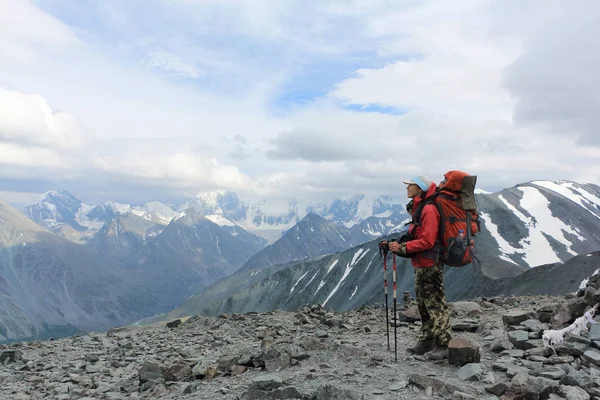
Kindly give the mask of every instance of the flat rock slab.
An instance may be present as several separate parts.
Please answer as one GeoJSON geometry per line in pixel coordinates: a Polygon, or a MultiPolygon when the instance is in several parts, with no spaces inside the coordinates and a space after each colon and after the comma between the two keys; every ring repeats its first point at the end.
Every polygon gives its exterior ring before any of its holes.
{"type": "Polygon", "coordinates": [[[537,334],[542,334],[540,333],[544,330],[550,329],[548,325],[536,319],[528,319],[528,320],[521,322],[520,325],[524,327],[528,330],[537,334]]]}
{"type": "Polygon", "coordinates": [[[478,303],[474,302],[464,301],[455,302],[448,304],[454,313],[460,316],[469,315],[467,316],[477,315],[481,314],[483,311],[481,307],[478,303]]]}
{"type": "Polygon", "coordinates": [[[471,363],[465,365],[458,370],[458,375],[459,379],[469,381],[479,381],[487,371],[486,365],[479,363],[471,363]]]}
{"type": "Polygon", "coordinates": [[[409,382],[414,384],[424,389],[431,387],[433,390],[435,395],[438,395],[444,397],[451,396],[453,392],[458,390],[456,386],[447,383],[440,379],[434,377],[426,376],[418,374],[410,374],[409,377],[409,382]]]}
{"type": "Polygon", "coordinates": [[[573,386],[577,386],[586,389],[594,385],[594,381],[591,376],[581,371],[573,371],[561,379],[560,382],[562,385],[573,386]]]}
{"type": "Polygon", "coordinates": [[[584,359],[589,362],[596,365],[600,365],[600,352],[594,349],[591,349],[586,351],[583,355],[583,359],[584,359]]]}
{"type": "Polygon", "coordinates": [[[591,326],[589,330],[589,339],[592,341],[600,341],[600,324],[595,324],[591,326]]]}
{"type": "Polygon", "coordinates": [[[277,388],[281,386],[283,382],[281,377],[277,375],[273,374],[264,374],[266,375],[261,375],[254,378],[252,380],[254,387],[261,390],[268,390],[277,388]]]}
{"type": "Polygon", "coordinates": [[[505,356],[517,358],[523,358],[524,356],[524,350],[516,349],[512,350],[506,350],[500,353],[501,356],[505,356]]]}
{"type": "Polygon", "coordinates": [[[511,343],[518,349],[526,350],[526,344],[529,339],[529,335],[527,331],[520,330],[516,330],[508,333],[508,338],[511,343]]]}
{"type": "Polygon", "coordinates": [[[566,342],[566,341],[555,346],[555,351],[560,354],[568,354],[574,356],[581,356],[590,349],[590,345],[577,341],[566,342]]]}
{"type": "Polygon", "coordinates": [[[529,311],[517,309],[509,312],[503,315],[502,318],[504,326],[507,327],[513,325],[518,325],[527,320],[535,318],[535,314],[533,311],[529,311]]]}
{"type": "Polygon", "coordinates": [[[453,324],[451,329],[454,331],[464,331],[475,332],[479,329],[480,325],[477,323],[462,322],[458,322],[454,324],[453,324]]]}

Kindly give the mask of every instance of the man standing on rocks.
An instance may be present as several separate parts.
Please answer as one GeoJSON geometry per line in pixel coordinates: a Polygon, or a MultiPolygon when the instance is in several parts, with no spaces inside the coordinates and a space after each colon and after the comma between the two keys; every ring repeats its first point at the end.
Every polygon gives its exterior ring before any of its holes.
{"type": "Polygon", "coordinates": [[[440,215],[435,205],[426,203],[435,193],[438,185],[423,176],[417,176],[402,182],[407,184],[407,197],[411,199],[406,209],[412,216],[412,222],[409,229],[410,240],[402,243],[394,242],[388,242],[389,250],[399,255],[411,258],[415,273],[415,289],[418,307],[422,323],[418,342],[415,346],[408,349],[408,353],[424,355],[430,359],[437,360],[446,358],[448,354],[448,344],[451,338],[448,306],[446,302],[443,283],[443,266],[439,264],[438,255],[440,248],[438,237],[440,221],[440,215]]]}

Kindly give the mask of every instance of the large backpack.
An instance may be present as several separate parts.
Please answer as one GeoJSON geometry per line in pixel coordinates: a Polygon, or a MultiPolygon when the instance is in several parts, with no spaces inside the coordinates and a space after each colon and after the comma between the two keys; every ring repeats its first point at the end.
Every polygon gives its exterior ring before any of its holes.
{"type": "MultiPolygon", "coordinates": [[[[437,208],[440,215],[440,224],[437,242],[435,248],[438,252],[438,259],[440,263],[454,267],[460,267],[468,265],[473,261],[475,248],[475,235],[480,231],[480,222],[474,194],[477,177],[461,171],[452,170],[444,175],[445,179],[439,184],[435,194],[422,203],[414,213],[412,223],[418,226],[421,222],[421,217],[424,206],[428,204],[434,204],[437,208]],[[462,235],[458,234],[462,231],[462,235]]],[[[401,240],[412,240],[411,234],[401,240]]]]}

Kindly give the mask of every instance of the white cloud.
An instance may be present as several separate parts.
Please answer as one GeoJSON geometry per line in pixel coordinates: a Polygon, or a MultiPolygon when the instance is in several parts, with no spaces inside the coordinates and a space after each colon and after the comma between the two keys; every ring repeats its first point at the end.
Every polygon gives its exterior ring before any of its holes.
{"type": "Polygon", "coordinates": [[[170,187],[178,187],[182,189],[193,188],[209,188],[222,187],[240,190],[248,190],[252,184],[252,179],[240,173],[237,167],[230,165],[221,165],[215,158],[207,158],[191,153],[178,153],[151,155],[144,155],[128,152],[123,156],[116,158],[109,157],[103,158],[96,158],[92,160],[93,164],[101,170],[121,178],[141,179],[152,185],[164,185],[170,187]]]}
{"type": "Polygon", "coordinates": [[[27,94],[12,90],[0,89],[0,156],[0,163],[1,167],[0,177],[18,179],[42,179],[46,177],[56,177],[74,175],[68,170],[80,168],[80,156],[78,152],[83,148],[85,139],[78,121],[74,116],[66,112],[55,112],[41,95],[27,94]]]}
{"type": "Polygon", "coordinates": [[[449,115],[459,115],[471,118],[491,118],[506,117],[512,105],[509,95],[501,86],[502,71],[516,57],[518,46],[511,41],[490,36],[491,26],[486,23],[487,2],[464,1],[457,3],[423,2],[421,6],[411,7],[406,10],[377,15],[370,18],[370,34],[377,37],[390,38],[381,43],[379,49],[380,54],[395,56],[400,60],[389,62],[381,68],[362,68],[356,71],[356,75],[339,83],[329,95],[347,104],[394,106],[403,109],[419,109],[449,115]]]}
{"type": "Polygon", "coordinates": [[[9,165],[27,167],[54,167],[65,168],[69,166],[63,158],[61,154],[51,149],[36,147],[27,147],[11,143],[4,143],[0,142],[0,154],[2,155],[0,159],[0,165],[9,165]]]}
{"type": "Polygon", "coordinates": [[[52,16],[35,7],[29,0],[2,0],[0,4],[0,49],[0,62],[6,66],[13,66],[19,68],[40,68],[45,56],[51,51],[55,54],[68,52],[74,48],[78,48],[83,45],[67,26],[52,16]]]}
{"type": "Polygon", "coordinates": [[[272,196],[290,196],[399,191],[398,183],[406,176],[421,172],[437,180],[449,169],[461,168],[478,175],[481,188],[494,190],[532,179],[582,179],[600,183],[600,155],[575,141],[592,142],[598,133],[596,98],[599,52],[595,3],[583,1],[571,9],[561,1],[535,2],[461,0],[457,2],[421,1],[334,1],[330,2],[216,1],[99,2],[103,13],[90,11],[90,24],[77,23],[78,7],[52,0],[35,3],[53,10],[66,8],[72,27],[25,1],[11,0],[0,5],[15,15],[16,24],[0,12],[0,56],[0,75],[15,97],[2,103],[12,110],[8,117],[0,115],[0,144],[13,146],[7,176],[33,176],[18,167],[34,166],[46,186],[62,179],[93,175],[95,179],[82,182],[90,193],[104,180],[125,193],[131,184],[148,186],[148,196],[192,192],[197,189],[228,189],[272,196]],[[409,111],[401,115],[384,115],[384,106],[409,111]],[[145,6],[145,18],[139,19],[134,12],[139,5],[145,6]],[[382,113],[357,111],[362,107],[378,110],[382,113]],[[60,174],[53,170],[66,166],[60,174]]]}
{"type": "Polygon", "coordinates": [[[44,97],[34,94],[27,94],[12,90],[7,90],[0,88],[0,108],[2,112],[0,116],[0,141],[22,143],[30,145],[62,149],[74,149],[80,147],[83,141],[82,129],[77,119],[68,112],[54,112],[44,97]]]}
{"type": "Polygon", "coordinates": [[[18,207],[36,203],[43,197],[43,193],[28,192],[22,191],[17,192],[11,191],[0,191],[0,200],[18,207]]]}
{"type": "MultiPolygon", "coordinates": [[[[570,4],[553,0],[547,3],[548,10],[546,17],[537,22],[534,29],[523,27],[524,51],[506,71],[505,86],[516,99],[514,110],[514,121],[519,126],[531,126],[559,135],[576,136],[582,144],[600,145],[600,96],[600,80],[597,75],[600,68],[600,1],[580,1],[570,4]]],[[[531,7],[532,2],[525,2],[526,6],[531,7]]]]}
{"type": "Polygon", "coordinates": [[[148,64],[152,66],[181,76],[195,79],[204,75],[204,71],[200,68],[190,63],[186,63],[182,58],[164,50],[161,49],[148,52],[148,64]]]}

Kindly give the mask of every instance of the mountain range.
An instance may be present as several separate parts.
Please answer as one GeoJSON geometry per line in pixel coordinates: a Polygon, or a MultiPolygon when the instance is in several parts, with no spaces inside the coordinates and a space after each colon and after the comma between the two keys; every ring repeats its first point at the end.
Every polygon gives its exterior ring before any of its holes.
{"type": "Polygon", "coordinates": [[[248,204],[240,200],[235,192],[211,192],[201,193],[181,204],[167,205],[155,200],[138,206],[107,201],[99,205],[89,205],[67,191],[59,190],[46,192],[38,203],[23,207],[21,211],[34,221],[67,239],[81,243],[86,243],[103,227],[104,223],[119,215],[132,214],[155,224],[155,235],[172,220],[180,217],[188,210],[193,210],[219,225],[226,226],[237,226],[272,243],[307,215],[312,213],[349,228],[368,221],[361,229],[373,237],[384,234],[407,217],[405,210],[406,201],[388,195],[372,196],[361,194],[333,200],[329,203],[302,202],[297,199],[289,199],[283,204],[273,204],[265,200],[248,204]]]}
{"type": "MultiPolygon", "coordinates": [[[[291,201],[281,212],[266,214],[258,204],[246,205],[230,192],[201,194],[181,205],[166,205],[156,202],[135,206],[109,202],[91,207],[66,191],[47,192],[42,202],[21,209],[29,218],[6,204],[1,208],[2,230],[0,282],[7,294],[0,305],[4,328],[0,327],[0,340],[55,336],[80,331],[101,329],[165,313],[161,318],[203,313],[265,311],[275,308],[292,308],[314,303],[341,310],[381,300],[382,274],[377,244],[382,237],[396,237],[407,218],[403,204],[393,202],[389,197],[370,198],[361,195],[331,202],[300,207],[298,201],[291,201]],[[259,232],[278,231],[278,238],[270,242],[259,232]],[[92,298],[84,298],[84,293],[92,293],[92,298]]],[[[455,299],[471,295],[474,287],[491,288],[539,265],[552,265],[559,270],[561,263],[600,249],[600,188],[595,185],[561,181],[533,181],[494,193],[478,192],[476,196],[482,220],[482,229],[477,238],[477,255],[482,264],[447,269],[445,284],[450,298],[455,299]]],[[[412,268],[399,258],[398,291],[412,291],[412,268]]]]}
{"type": "Polygon", "coordinates": [[[159,309],[161,300],[144,274],[123,270],[110,261],[83,247],[54,234],[37,225],[11,206],[0,201],[0,341],[22,338],[42,338],[98,329],[106,329],[145,316],[147,311],[159,309]]]}
{"type": "MultiPolygon", "coordinates": [[[[201,194],[181,206],[169,206],[156,202],[133,206],[109,201],[96,206],[88,205],[65,190],[49,191],[40,202],[21,209],[22,213],[6,204],[1,209],[3,235],[0,250],[2,256],[0,276],[5,295],[0,307],[4,328],[0,327],[0,342],[25,338],[45,338],[83,331],[107,329],[112,326],[125,324],[173,309],[188,297],[239,269],[262,250],[269,252],[267,240],[247,231],[232,220],[246,221],[247,215],[241,212],[251,209],[241,204],[234,193],[201,194]],[[92,294],[92,298],[85,300],[84,293],[92,294]]],[[[289,251],[270,262],[284,262],[346,249],[371,238],[381,230],[390,230],[407,216],[393,209],[383,210],[384,216],[376,217],[371,210],[365,222],[335,223],[310,213],[299,219],[298,227],[314,218],[329,226],[327,230],[315,223],[312,230],[327,231],[331,242],[320,247],[311,246],[289,247],[289,251]]],[[[272,228],[299,218],[295,211],[282,216],[259,214],[263,218],[255,218],[255,226],[267,225],[272,228]]],[[[342,213],[334,207],[328,207],[330,218],[341,218],[342,213]]],[[[358,196],[344,208],[349,213],[358,202],[358,196]]],[[[302,239],[320,243],[318,236],[306,235],[302,239]]],[[[373,211],[379,212],[384,201],[378,201],[373,211]]]]}
{"type": "MultiPolygon", "coordinates": [[[[562,181],[533,181],[494,193],[477,193],[476,197],[482,221],[481,230],[476,239],[476,253],[481,262],[462,268],[446,268],[445,284],[449,298],[454,300],[467,297],[476,292],[475,287],[479,286],[491,288],[488,282],[494,279],[509,279],[540,265],[558,265],[578,255],[585,255],[600,249],[600,186],[562,181]]],[[[232,275],[219,281],[184,302],[180,307],[169,314],[168,318],[199,313],[213,314],[234,312],[267,311],[274,308],[293,309],[312,303],[319,303],[336,310],[353,308],[381,298],[382,287],[382,262],[379,255],[377,239],[337,253],[291,263],[265,267],[243,268],[232,275]]],[[[413,278],[412,269],[405,259],[398,258],[398,291],[413,291],[413,278]]],[[[280,246],[277,241],[272,247],[280,246]]]]}

